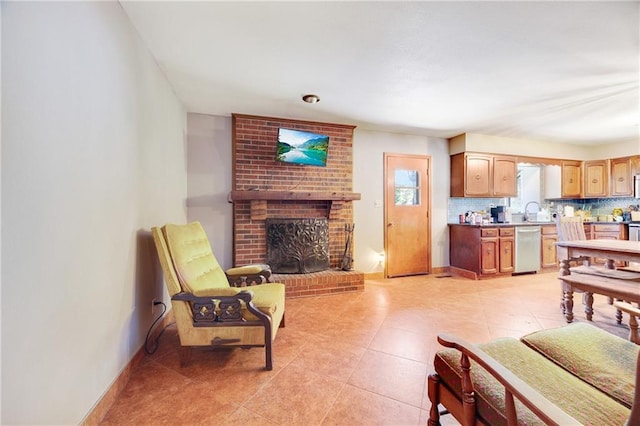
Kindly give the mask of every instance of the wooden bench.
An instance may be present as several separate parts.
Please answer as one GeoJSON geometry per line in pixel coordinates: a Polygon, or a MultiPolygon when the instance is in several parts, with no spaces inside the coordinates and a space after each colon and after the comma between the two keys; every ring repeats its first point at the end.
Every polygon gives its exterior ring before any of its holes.
{"type": "Polygon", "coordinates": [[[619,278],[624,271],[617,271],[617,273],[610,273],[607,275],[591,275],[580,273],[558,276],[562,283],[564,311],[566,319],[569,323],[573,321],[573,291],[580,291],[585,293],[585,312],[587,320],[591,321],[593,313],[593,294],[600,294],[611,298],[629,302],[640,303],[640,282],[634,279],[624,278],[619,278]]]}
{"type": "Polygon", "coordinates": [[[580,266],[569,268],[572,274],[576,273],[580,274],[591,275],[595,275],[603,277],[625,280],[637,281],[640,282],[640,272],[622,269],[613,269],[590,266],[580,266]]]}
{"type": "Polygon", "coordinates": [[[434,358],[434,372],[428,376],[428,394],[431,404],[428,426],[440,426],[441,405],[464,426],[533,424],[560,425],[640,425],[640,352],[637,346],[587,323],[576,323],[562,327],[534,332],[520,338],[500,338],[475,346],[455,336],[442,334],[438,335],[438,342],[447,348],[438,351],[434,358]]]}

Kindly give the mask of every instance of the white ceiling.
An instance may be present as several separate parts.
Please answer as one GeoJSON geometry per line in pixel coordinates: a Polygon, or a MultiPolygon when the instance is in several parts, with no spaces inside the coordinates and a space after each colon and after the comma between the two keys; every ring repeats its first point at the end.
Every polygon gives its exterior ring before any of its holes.
{"type": "Polygon", "coordinates": [[[366,128],[450,138],[464,132],[583,144],[601,144],[640,139],[638,123],[640,118],[640,2],[629,2],[293,2],[213,2],[121,1],[121,4],[189,112],[228,116],[237,113],[353,124],[366,128]],[[302,94],[316,93],[322,100],[314,105],[301,102],[302,94]]]}

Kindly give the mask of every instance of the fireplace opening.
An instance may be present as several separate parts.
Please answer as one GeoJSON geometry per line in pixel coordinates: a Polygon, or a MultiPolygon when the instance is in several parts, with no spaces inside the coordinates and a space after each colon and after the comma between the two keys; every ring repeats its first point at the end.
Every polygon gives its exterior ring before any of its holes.
{"type": "Polygon", "coordinates": [[[267,218],[266,223],[267,262],[274,273],[301,274],[322,271],[329,268],[329,227],[327,218],[308,218],[302,219],[280,218],[267,218]]]}

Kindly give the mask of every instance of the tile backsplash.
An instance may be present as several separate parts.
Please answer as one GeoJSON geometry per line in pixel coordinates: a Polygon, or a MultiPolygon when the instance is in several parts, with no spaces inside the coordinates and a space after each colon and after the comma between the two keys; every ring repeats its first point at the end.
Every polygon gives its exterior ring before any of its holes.
{"type": "MultiPolygon", "coordinates": [[[[592,216],[605,215],[611,215],[613,208],[622,208],[625,212],[630,205],[636,206],[640,204],[640,199],[629,197],[627,198],[576,199],[548,200],[542,205],[547,207],[552,212],[562,211],[565,206],[571,206],[576,210],[590,210],[592,216]]],[[[448,203],[448,223],[458,223],[458,214],[463,214],[468,211],[490,211],[490,207],[498,205],[509,205],[509,198],[449,198],[448,203]]]]}

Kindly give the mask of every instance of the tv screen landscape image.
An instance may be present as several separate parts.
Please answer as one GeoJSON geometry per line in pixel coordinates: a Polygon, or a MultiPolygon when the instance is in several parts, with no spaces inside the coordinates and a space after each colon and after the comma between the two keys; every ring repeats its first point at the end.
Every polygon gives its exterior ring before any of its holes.
{"type": "Polygon", "coordinates": [[[321,166],[326,166],[328,148],[329,140],[329,136],[308,132],[296,130],[280,128],[278,134],[276,160],[282,162],[306,165],[321,166]]]}

